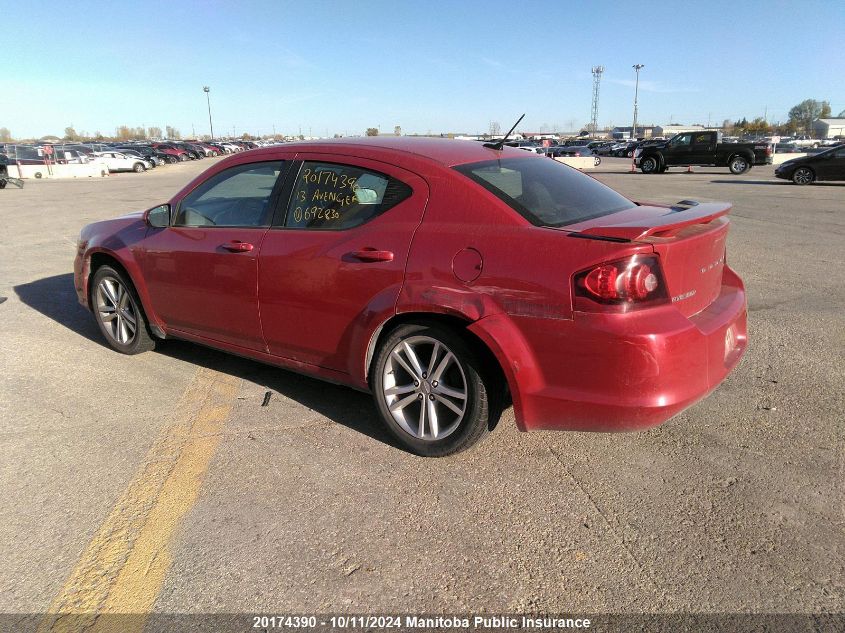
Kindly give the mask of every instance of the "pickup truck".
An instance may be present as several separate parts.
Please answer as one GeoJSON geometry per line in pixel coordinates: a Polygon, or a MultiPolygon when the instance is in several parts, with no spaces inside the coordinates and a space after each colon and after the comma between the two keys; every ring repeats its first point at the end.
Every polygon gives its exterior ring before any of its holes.
{"type": "Polygon", "coordinates": [[[679,133],[663,143],[642,146],[634,151],[634,162],[645,173],[663,173],[670,166],[727,166],[732,174],[743,174],[753,166],[772,163],[772,149],[769,143],[721,143],[721,132],[713,131],[679,133]]]}

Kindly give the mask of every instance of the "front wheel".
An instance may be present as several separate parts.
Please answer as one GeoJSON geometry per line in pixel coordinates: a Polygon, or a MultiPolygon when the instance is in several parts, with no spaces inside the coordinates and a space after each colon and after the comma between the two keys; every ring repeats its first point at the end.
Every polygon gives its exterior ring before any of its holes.
{"type": "Polygon", "coordinates": [[[815,174],[809,167],[798,167],[793,174],[792,179],[793,183],[800,185],[804,185],[812,183],[815,179],[815,174]]]}
{"type": "Polygon", "coordinates": [[[169,156],[167,160],[169,164],[175,164],[178,160],[176,157],[171,155],[172,156],[169,156]]]}
{"type": "Polygon", "coordinates": [[[750,169],[750,165],[747,159],[741,156],[732,156],[729,162],[729,168],[730,172],[736,175],[742,174],[746,172],[750,169]]]}
{"type": "Polygon", "coordinates": [[[659,165],[657,159],[653,157],[647,157],[641,160],[641,169],[642,173],[647,174],[656,173],[659,169],[659,165]]]}
{"type": "Polygon", "coordinates": [[[601,158],[599,156],[595,156],[594,159],[594,166],[600,166],[601,162],[601,158]]]}
{"type": "Polygon", "coordinates": [[[145,166],[141,163],[135,163],[133,167],[133,169],[136,173],[140,173],[144,171],[145,171],[145,166]]]}
{"type": "Polygon", "coordinates": [[[436,325],[408,324],[397,327],[380,345],[371,374],[370,382],[380,416],[391,433],[410,451],[422,456],[440,457],[465,450],[483,438],[497,421],[500,411],[500,396],[503,390],[489,374],[479,356],[464,339],[452,331],[436,325]]]}
{"type": "Polygon", "coordinates": [[[105,264],[97,270],[91,282],[91,306],[101,331],[112,348],[124,354],[132,355],[155,349],[155,342],[147,328],[147,322],[137,295],[133,286],[123,273],[105,264]]]}

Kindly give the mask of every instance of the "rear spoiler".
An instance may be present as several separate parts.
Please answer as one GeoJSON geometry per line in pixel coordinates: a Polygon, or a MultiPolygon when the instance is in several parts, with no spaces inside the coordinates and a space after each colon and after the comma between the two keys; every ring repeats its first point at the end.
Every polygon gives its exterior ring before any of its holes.
{"type": "MultiPolygon", "coordinates": [[[[689,225],[706,224],[729,213],[732,207],[730,203],[699,203],[695,201],[684,200],[669,207],[650,206],[656,211],[665,211],[665,213],[648,218],[633,221],[588,228],[574,234],[616,240],[636,241],[651,237],[670,237],[689,225]]],[[[645,210],[644,206],[639,208],[645,210]]]]}

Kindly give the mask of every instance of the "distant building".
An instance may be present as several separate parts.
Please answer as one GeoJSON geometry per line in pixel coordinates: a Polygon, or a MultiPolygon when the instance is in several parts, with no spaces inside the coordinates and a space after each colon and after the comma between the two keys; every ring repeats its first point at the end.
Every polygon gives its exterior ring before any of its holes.
{"type": "Polygon", "coordinates": [[[845,118],[828,118],[815,121],[813,125],[817,138],[830,139],[838,136],[845,135],[845,118]]]}
{"type": "MultiPolygon", "coordinates": [[[[616,127],[612,129],[610,134],[613,139],[626,139],[631,137],[632,126],[628,126],[626,127],[616,127]]],[[[639,126],[638,124],[636,138],[650,138],[658,134],[654,130],[658,129],[653,126],[639,126]]]]}
{"type": "Polygon", "coordinates": [[[682,133],[704,131],[708,129],[701,125],[668,125],[664,126],[656,126],[654,135],[666,138],[682,133]]]}

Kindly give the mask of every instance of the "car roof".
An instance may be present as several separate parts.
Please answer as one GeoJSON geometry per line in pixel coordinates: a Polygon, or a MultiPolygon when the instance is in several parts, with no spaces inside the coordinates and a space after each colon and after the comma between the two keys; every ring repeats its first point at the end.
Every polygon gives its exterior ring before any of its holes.
{"type": "Polygon", "coordinates": [[[530,157],[532,153],[506,146],[501,151],[485,147],[483,143],[466,140],[419,137],[386,137],[363,137],[297,142],[252,150],[260,152],[288,151],[315,152],[353,150],[357,151],[366,150],[398,152],[408,154],[439,163],[446,167],[506,157],[530,157]]]}

